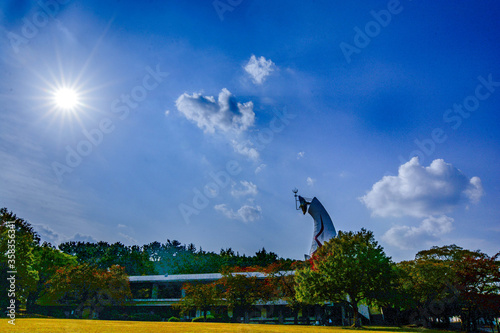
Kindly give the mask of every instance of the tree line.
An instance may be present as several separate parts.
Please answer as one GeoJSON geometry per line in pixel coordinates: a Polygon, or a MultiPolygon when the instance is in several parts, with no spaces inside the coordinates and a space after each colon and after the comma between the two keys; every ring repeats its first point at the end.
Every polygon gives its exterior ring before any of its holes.
{"type": "Polygon", "coordinates": [[[285,299],[292,312],[296,324],[298,310],[307,310],[311,304],[339,303],[345,305],[353,316],[353,326],[361,326],[358,310],[359,303],[383,308],[386,320],[394,324],[417,324],[427,327],[450,327],[450,317],[460,317],[463,331],[477,331],[479,320],[496,327],[499,332],[500,304],[500,252],[491,257],[480,251],[467,250],[455,245],[436,247],[416,253],[415,259],[395,263],[387,256],[370,231],[362,229],[358,232],[340,232],[337,237],[325,243],[309,260],[294,263],[294,275],[287,274],[278,263],[265,267],[252,267],[245,270],[237,268],[223,272],[223,278],[211,284],[185,284],[186,295],[177,306],[182,310],[199,309],[205,312],[223,304],[247,319],[247,314],[257,300],[269,302],[285,299]],[[259,284],[256,277],[234,274],[243,271],[255,271],[267,273],[267,277],[259,284]]]}
{"type": "MultiPolygon", "coordinates": [[[[451,317],[460,317],[464,330],[476,332],[480,319],[493,325],[500,316],[500,253],[490,256],[478,250],[467,250],[455,245],[435,247],[417,253],[415,259],[394,263],[368,230],[340,232],[337,237],[327,242],[306,262],[280,258],[274,253],[262,249],[253,256],[240,255],[231,249],[221,249],[220,253],[208,252],[196,248],[194,244],[184,245],[177,241],[155,242],[142,246],[126,246],[120,243],[65,242],[56,247],[42,241],[29,223],[3,208],[0,212],[1,221],[0,230],[0,267],[1,306],[5,308],[9,302],[8,289],[9,253],[8,232],[15,227],[16,241],[16,302],[28,311],[36,304],[62,304],[75,306],[80,316],[86,308],[95,313],[103,312],[109,305],[122,305],[132,298],[128,281],[128,275],[179,274],[221,272],[223,278],[210,284],[184,284],[185,295],[176,306],[183,312],[193,309],[202,310],[206,318],[207,311],[223,305],[248,321],[248,313],[257,303],[285,300],[293,312],[296,324],[299,310],[306,310],[311,304],[342,303],[352,312],[354,326],[362,325],[358,315],[359,303],[383,308],[386,319],[396,324],[416,323],[426,326],[449,326],[451,317]],[[260,272],[265,274],[265,279],[259,279],[247,272],[260,272]]],[[[500,332],[498,320],[496,329],[500,332]]]]}
{"type": "Polygon", "coordinates": [[[185,245],[176,240],[161,243],[156,241],[142,246],[135,245],[127,246],[119,242],[111,244],[102,241],[94,243],[90,242],[72,241],[61,243],[58,247],[46,242],[42,242],[40,237],[30,224],[5,208],[0,208],[0,229],[0,306],[5,309],[14,298],[18,310],[22,308],[29,312],[35,311],[37,305],[77,305],[76,313],[82,315],[85,308],[97,314],[105,305],[122,305],[132,298],[128,282],[128,276],[135,275],[180,274],[209,273],[218,272],[229,267],[246,267],[258,265],[264,266],[276,262],[280,262],[287,267],[291,267],[293,260],[280,258],[276,253],[269,252],[264,248],[256,252],[254,256],[241,255],[230,248],[221,249],[219,253],[204,251],[201,247],[197,250],[194,244],[185,245]],[[9,271],[16,271],[15,294],[9,293],[9,271]],[[9,243],[9,233],[12,229],[15,236],[14,245],[9,243]],[[13,267],[9,269],[9,259],[13,267]],[[8,258],[14,256],[15,260],[8,258]]]}

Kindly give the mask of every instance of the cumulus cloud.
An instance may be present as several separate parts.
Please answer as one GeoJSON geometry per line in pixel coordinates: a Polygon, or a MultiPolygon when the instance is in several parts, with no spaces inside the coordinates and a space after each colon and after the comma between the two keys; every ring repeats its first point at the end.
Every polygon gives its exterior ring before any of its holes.
{"type": "Polygon", "coordinates": [[[186,93],[182,94],[176,101],[176,106],[180,113],[195,124],[206,133],[222,133],[231,144],[235,152],[248,157],[253,160],[259,159],[259,152],[253,147],[253,143],[248,140],[244,140],[244,134],[248,128],[254,125],[255,119],[255,115],[252,102],[239,103],[229,90],[223,88],[216,101],[214,96],[206,96],[196,93],[190,95],[186,93]]]}
{"type": "Polygon", "coordinates": [[[271,60],[266,60],[262,55],[259,59],[254,55],[252,55],[249,60],[247,64],[244,68],[247,73],[251,76],[254,83],[259,85],[263,83],[267,77],[271,74],[271,72],[275,70],[276,66],[271,60]]]}
{"type": "Polygon", "coordinates": [[[302,152],[297,153],[297,159],[300,159],[304,157],[305,153],[306,152],[300,151],[302,152]]]}
{"type": "Polygon", "coordinates": [[[257,186],[251,182],[247,181],[240,181],[241,187],[236,189],[234,184],[233,184],[231,192],[232,195],[236,197],[244,196],[251,195],[249,196],[254,196],[258,194],[257,186]]]}
{"type": "Polygon", "coordinates": [[[417,156],[399,167],[398,176],[385,176],[372,187],[360,200],[372,211],[372,215],[384,217],[399,217],[403,216],[426,217],[433,215],[441,215],[451,211],[461,204],[470,202],[477,203],[483,194],[483,190],[480,178],[474,176],[470,179],[459,170],[450,164],[446,163],[441,159],[436,159],[427,167],[421,166],[417,156]]]}
{"type": "Polygon", "coordinates": [[[438,240],[440,235],[441,236],[448,233],[453,229],[452,224],[454,219],[443,215],[438,217],[429,217],[423,220],[420,225],[416,227],[412,226],[395,226],[388,230],[382,237],[383,240],[392,245],[402,249],[411,249],[419,245],[425,244],[426,242],[438,240]]]}
{"type": "Polygon", "coordinates": [[[223,132],[232,132],[236,134],[242,133],[254,124],[255,119],[255,115],[252,102],[241,103],[237,102],[236,98],[224,87],[216,100],[213,96],[206,96],[196,93],[190,95],[186,93],[182,94],[176,101],[176,108],[188,119],[197,124],[198,127],[209,133],[215,133],[216,130],[223,132]]]}
{"type": "Polygon", "coordinates": [[[249,222],[260,219],[262,214],[261,206],[255,205],[257,206],[244,205],[236,211],[232,209],[228,208],[226,204],[220,204],[213,207],[218,211],[227,217],[231,219],[240,220],[246,223],[249,222]]]}
{"type": "Polygon", "coordinates": [[[313,186],[316,180],[310,177],[307,177],[306,181],[308,186],[313,186]]]}

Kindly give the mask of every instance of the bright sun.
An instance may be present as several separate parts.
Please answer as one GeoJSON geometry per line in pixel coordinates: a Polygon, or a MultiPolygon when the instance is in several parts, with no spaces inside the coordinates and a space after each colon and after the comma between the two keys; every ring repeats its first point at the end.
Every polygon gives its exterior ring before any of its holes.
{"type": "Polygon", "coordinates": [[[73,109],[79,104],[79,100],[78,95],[75,90],[68,88],[61,88],[54,93],[54,99],[56,106],[62,109],[68,110],[72,110],[73,109]]]}

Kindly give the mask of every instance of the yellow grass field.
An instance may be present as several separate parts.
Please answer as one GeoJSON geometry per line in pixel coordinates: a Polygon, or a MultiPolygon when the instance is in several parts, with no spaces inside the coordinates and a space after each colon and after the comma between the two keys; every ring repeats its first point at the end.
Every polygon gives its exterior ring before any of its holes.
{"type": "Polygon", "coordinates": [[[288,332],[292,333],[313,332],[341,332],[345,333],[354,332],[420,332],[430,333],[447,331],[416,329],[406,329],[394,327],[378,327],[370,326],[355,330],[349,328],[335,327],[301,326],[286,325],[248,324],[204,323],[178,323],[156,322],[115,321],[93,320],[57,319],[45,319],[24,318],[20,319],[16,319],[16,326],[10,325],[6,319],[0,319],[0,332],[39,333],[102,333],[164,333],[212,332],[217,333],[243,333],[247,332],[268,333],[288,332]]]}

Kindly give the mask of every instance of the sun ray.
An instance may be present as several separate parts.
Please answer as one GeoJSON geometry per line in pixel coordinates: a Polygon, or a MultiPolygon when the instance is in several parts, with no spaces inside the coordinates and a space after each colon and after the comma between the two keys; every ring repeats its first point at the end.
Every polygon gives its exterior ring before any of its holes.
{"type": "Polygon", "coordinates": [[[57,127],[59,135],[68,135],[68,133],[79,133],[86,128],[86,124],[90,121],[95,121],[96,117],[108,109],[102,107],[103,99],[102,91],[115,83],[108,81],[104,82],[96,77],[98,73],[94,67],[90,72],[90,66],[113,22],[113,17],[109,22],[92,49],[83,62],[72,63],[70,57],[63,57],[61,51],[55,42],[53,53],[54,55],[52,64],[44,60],[44,65],[30,71],[39,81],[28,83],[38,92],[29,97],[34,101],[34,108],[40,110],[40,121],[48,125],[46,131],[51,131],[57,127]]]}

